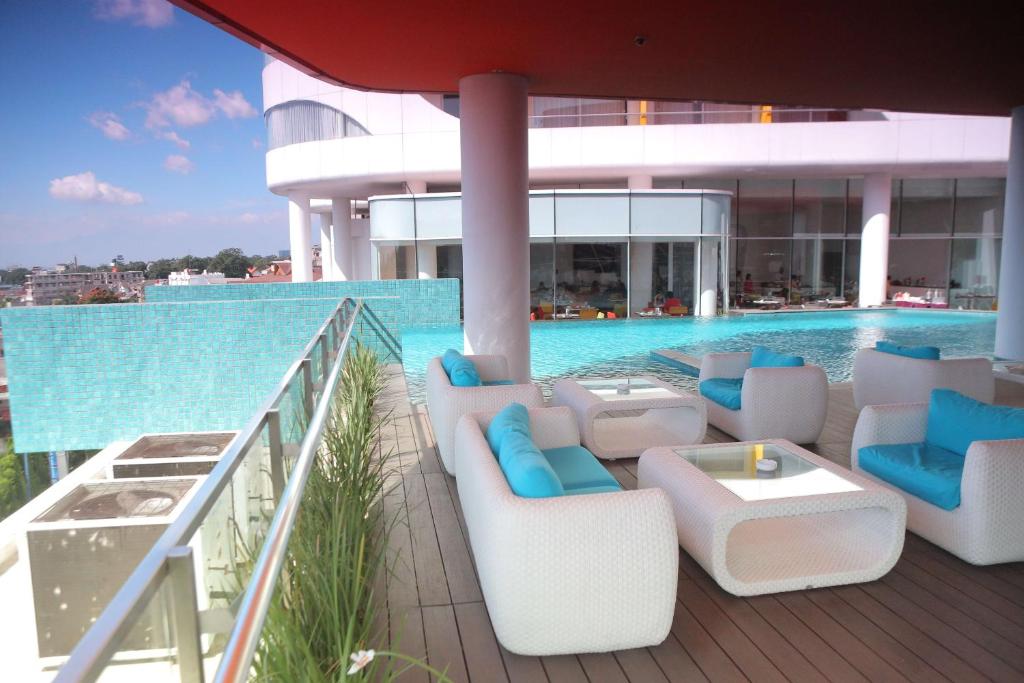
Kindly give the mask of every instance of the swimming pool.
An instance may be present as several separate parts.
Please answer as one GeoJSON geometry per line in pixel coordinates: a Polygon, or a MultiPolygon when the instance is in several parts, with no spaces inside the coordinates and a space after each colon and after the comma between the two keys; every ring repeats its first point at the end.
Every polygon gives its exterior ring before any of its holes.
{"type": "MultiPolygon", "coordinates": [[[[696,379],[650,357],[651,350],[669,348],[697,356],[714,351],[744,351],[759,343],[777,350],[803,355],[807,362],[822,366],[832,382],[850,381],[855,350],[873,346],[877,340],[886,339],[902,344],[939,346],[944,357],[993,355],[996,315],[985,313],[887,310],[768,314],[709,318],[690,318],[659,320],[608,320],[538,323],[531,325],[532,378],[549,394],[551,383],[564,376],[618,376],[632,374],[652,374],[690,391],[696,389],[696,379]]],[[[406,329],[402,336],[403,361],[412,400],[422,402],[425,370],[428,360],[450,348],[462,349],[462,328],[454,327],[406,329]]]]}

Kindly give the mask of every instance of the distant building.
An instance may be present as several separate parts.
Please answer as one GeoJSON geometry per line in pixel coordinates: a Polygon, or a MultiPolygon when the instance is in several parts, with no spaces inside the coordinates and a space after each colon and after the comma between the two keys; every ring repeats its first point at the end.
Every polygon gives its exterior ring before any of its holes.
{"type": "Polygon", "coordinates": [[[74,299],[95,288],[105,288],[127,298],[140,291],[144,280],[144,274],[140,271],[114,272],[67,272],[66,268],[62,271],[47,271],[33,269],[32,273],[27,276],[25,286],[25,301],[27,305],[46,305],[63,302],[74,299]]]}
{"type": "Polygon", "coordinates": [[[201,274],[191,269],[186,269],[180,272],[171,272],[168,277],[168,286],[174,286],[197,285],[224,284],[228,281],[223,272],[217,272],[210,273],[204,270],[201,274]]]}

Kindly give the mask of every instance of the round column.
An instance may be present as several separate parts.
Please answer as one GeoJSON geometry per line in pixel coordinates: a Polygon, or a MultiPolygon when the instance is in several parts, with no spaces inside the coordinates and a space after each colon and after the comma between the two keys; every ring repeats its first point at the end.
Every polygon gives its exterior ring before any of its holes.
{"type": "Polygon", "coordinates": [[[995,355],[1000,358],[1024,361],[1024,105],[1012,109],[1012,116],[1008,170],[1006,184],[1000,270],[999,279],[995,355]]]}
{"type": "Polygon", "coordinates": [[[334,279],[332,275],[333,274],[331,253],[333,248],[332,241],[332,235],[331,216],[328,212],[319,214],[320,222],[320,247],[322,270],[321,281],[330,281],[334,279]]]}
{"type": "Polygon", "coordinates": [[[312,282],[312,258],[310,208],[310,202],[308,197],[297,195],[289,195],[289,224],[292,273],[292,282],[312,282]]]}
{"type": "Polygon", "coordinates": [[[353,258],[352,239],[352,216],[351,200],[347,198],[332,198],[332,233],[330,258],[332,262],[331,280],[344,281],[355,279],[353,258]]]}
{"type": "Polygon", "coordinates": [[[500,72],[463,77],[459,82],[463,229],[464,339],[466,353],[504,355],[508,360],[512,377],[517,383],[530,380],[529,295],[529,228],[528,205],[527,80],[521,76],[500,72]]]}
{"type": "Polygon", "coordinates": [[[888,256],[890,225],[891,189],[892,178],[890,174],[871,174],[864,177],[863,200],[863,227],[861,245],[859,280],[859,307],[880,306],[885,302],[887,297],[888,256]]]}
{"type": "Polygon", "coordinates": [[[434,243],[429,241],[417,241],[416,246],[418,275],[418,279],[435,279],[437,276],[437,249],[434,243]]]}

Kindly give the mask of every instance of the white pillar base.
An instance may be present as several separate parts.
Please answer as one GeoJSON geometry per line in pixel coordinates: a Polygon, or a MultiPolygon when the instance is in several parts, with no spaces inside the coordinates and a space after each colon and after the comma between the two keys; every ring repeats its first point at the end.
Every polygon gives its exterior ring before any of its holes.
{"type": "Polygon", "coordinates": [[[331,279],[335,281],[345,281],[355,279],[353,267],[353,247],[351,217],[351,201],[346,198],[332,198],[332,220],[331,249],[329,256],[331,263],[331,279]]]}
{"type": "Polygon", "coordinates": [[[291,276],[293,282],[311,282],[313,278],[312,267],[311,227],[310,218],[310,198],[297,195],[289,195],[289,227],[292,271],[291,276]]]}
{"type": "Polygon", "coordinates": [[[332,281],[333,277],[331,253],[333,248],[332,241],[332,233],[331,216],[328,212],[319,214],[320,224],[320,244],[321,266],[321,281],[332,281]]]}
{"type": "Polygon", "coordinates": [[[891,186],[892,181],[891,174],[879,174],[865,175],[863,193],[863,228],[861,246],[858,297],[860,307],[879,306],[885,303],[887,296],[888,257],[890,226],[891,186]]]}
{"type": "Polygon", "coordinates": [[[425,241],[418,241],[416,245],[418,276],[419,279],[433,279],[437,278],[437,247],[433,242],[425,241]]]}

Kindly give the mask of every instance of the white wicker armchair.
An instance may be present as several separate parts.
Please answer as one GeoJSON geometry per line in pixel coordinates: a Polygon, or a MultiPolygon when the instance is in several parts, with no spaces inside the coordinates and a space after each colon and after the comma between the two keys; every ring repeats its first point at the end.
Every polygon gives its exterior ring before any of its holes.
{"type": "MultiPolygon", "coordinates": [[[[545,498],[524,498],[514,495],[483,434],[493,414],[472,414],[461,419],[456,432],[458,491],[485,601],[497,639],[510,651],[525,655],[546,655],[609,651],[655,645],[665,640],[674,615],[679,551],[674,518],[668,497],[660,488],[545,498]]],[[[568,407],[529,410],[533,440],[541,450],[580,444],[576,419],[568,407]]]]}
{"type": "Polygon", "coordinates": [[[820,367],[809,365],[801,367],[750,367],[752,353],[747,352],[711,353],[702,356],[699,381],[715,378],[743,378],[740,410],[732,410],[707,399],[707,418],[709,423],[742,441],[750,441],[774,438],[785,439],[798,444],[815,442],[821,434],[826,418],[828,398],[828,378],[820,367]]]}
{"type": "Polygon", "coordinates": [[[992,362],[983,358],[964,358],[940,360],[916,359],[866,348],[858,351],[855,357],[853,382],[855,406],[860,409],[868,405],[927,402],[933,389],[940,388],[952,389],[972,398],[989,403],[993,401],[995,388],[992,362]]]}
{"type": "MultiPolygon", "coordinates": [[[[462,416],[471,412],[496,411],[514,402],[518,402],[529,408],[539,408],[544,406],[542,393],[538,385],[528,384],[470,387],[456,387],[452,385],[438,358],[429,360],[426,376],[426,399],[428,412],[442,462],[447,472],[454,476],[456,472],[454,448],[454,436],[457,423],[462,416]]],[[[468,355],[483,381],[495,381],[510,378],[507,360],[501,355],[468,355]]]]}
{"type": "Polygon", "coordinates": [[[859,449],[869,445],[915,443],[924,441],[927,425],[928,403],[866,406],[861,412],[854,432],[851,450],[851,464],[855,471],[902,494],[907,503],[907,528],[971,564],[984,565],[1024,560],[1024,478],[1024,439],[973,442],[967,451],[961,482],[961,504],[952,510],[944,510],[885,482],[860,468],[858,460],[859,449]]]}

